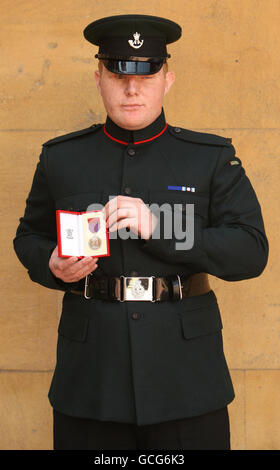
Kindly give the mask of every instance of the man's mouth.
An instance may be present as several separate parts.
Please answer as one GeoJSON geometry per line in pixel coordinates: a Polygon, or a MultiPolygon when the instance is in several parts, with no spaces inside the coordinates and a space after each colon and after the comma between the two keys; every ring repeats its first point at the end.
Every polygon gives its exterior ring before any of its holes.
{"type": "Polygon", "coordinates": [[[135,103],[131,103],[133,104],[126,104],[122,105],[123,107],[124,108],[130,110],[138,109],[142,107],[143,105],[135,103]]]}

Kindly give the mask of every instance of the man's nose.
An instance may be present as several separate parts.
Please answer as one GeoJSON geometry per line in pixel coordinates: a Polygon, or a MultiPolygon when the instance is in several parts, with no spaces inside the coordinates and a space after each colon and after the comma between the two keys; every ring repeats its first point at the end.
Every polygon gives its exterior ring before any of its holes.
{"type": "Polygon", "coordinates": [[[133,76],[126,76],[125,79],[125,90],[126,94],[130,95],[137,94],[139,91],[139,81],[137,80],[137,76],[133,76]]]}

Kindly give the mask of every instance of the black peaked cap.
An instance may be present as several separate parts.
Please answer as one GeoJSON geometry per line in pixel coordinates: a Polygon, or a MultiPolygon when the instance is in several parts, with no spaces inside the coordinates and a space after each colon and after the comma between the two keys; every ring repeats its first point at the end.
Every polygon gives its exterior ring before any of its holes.
{"type": "Polygon", "coordinates": [[[170,20],[159,17],[147,15],[120,15],[107,17],[99,19],[89,24],[84,30],[84,37],[92,44],[99,46],[99,50],[96,56],[101,59],[105,59],[105,66],[114,73],[129,74],[151,74],[155,73],[159,70],[166,58],[171,56],[167,52],[165,45],[176,41],[181,37],[182,31],[180,26],[176,23],[170,20]],[[138,62],[138,58],[145,58],[146,64],[138,62]]]}
{"type": "MultiPolygon", "coordinates": [[[[131,14],[127,15],[120,15],[102,18],[91,23],[84,29],[84,37],[91,43],[104,49],[104,43],[106,43],[106,49],[110,54],[110,49],[114,54],[114,40],[119,39],[127,42],[128,47],[123,49],[123,54],[127,53],[141,57],[152,57],[149,53],[149,45],[153,47],[153,42],[168,44],[176,41],[181,37],[182,31],[180,26],[176,23],[168,19],[147,15],[136,15],[131,14]],[[144,41],[143,45],[140,49],[130,47],[128,41],[133,39],[135,32],[140,34],[140,41],[144,41]],[[144,53],[149,55],[143,55],[144,53]]],[[[156,50],[154,47],[152,50],[156,50]]]]}

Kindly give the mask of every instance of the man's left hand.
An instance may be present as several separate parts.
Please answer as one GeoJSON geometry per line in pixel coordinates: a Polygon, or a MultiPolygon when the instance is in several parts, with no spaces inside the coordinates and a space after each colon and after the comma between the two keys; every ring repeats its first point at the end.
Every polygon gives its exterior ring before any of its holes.
{"type": "Polygon", "coordinates": [[[119,195],[107,202],[103,209],[106,220],[106,224],[110,232],[113,232],[126,227],[139,236],[144,239],[149,239],[157,223],[157,218],[147,206],[142,199],[119,195]]]}

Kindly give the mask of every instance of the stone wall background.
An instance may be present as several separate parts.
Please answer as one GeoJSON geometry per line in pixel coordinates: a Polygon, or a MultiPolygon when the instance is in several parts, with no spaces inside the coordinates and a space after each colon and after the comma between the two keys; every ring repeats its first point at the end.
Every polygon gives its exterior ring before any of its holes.
{"type": "Polygon", "coordinates": [[[94,56],[97,50],[83,39],[82,31],[89,22],[102,17],[116,14],[139,13],[168,17],[182,25],[184,31],[181,40],[170,47],[170,68],[176,72],[177,80],[165,101],[165,113],[169,123],[196,130],[216,133],[233,139],[233,143],[259,198],[270,243],[270,255],[267,267],[260,278],[231,284],[215,278],[210,279],[222,309],[224,346],[236,392],[236,400],[229,406],[233,449],[280,449],[279,407],[280,369],[279,341],[280,337],[279,258],[279,187],[280,37],[279,32],[280,0],[156,0],[130,1],[97,0],[90,2],[83,0],[40,1],[36,0],[0,0],[0,41],[1,51],[0,75],[1,200],[0,213],[1,305],[0,328],[0,449],[52,449],[52,414],[47,395],[55,362],[55,351],[62,293],[53,291],[32,283],[13,252],[12,243],[19,217],[23,214],[26,199],[43,142],[55,136],[83,128],[106,119],[102,104],[95,88],[93,73],[96,67],[94,56]]]}

